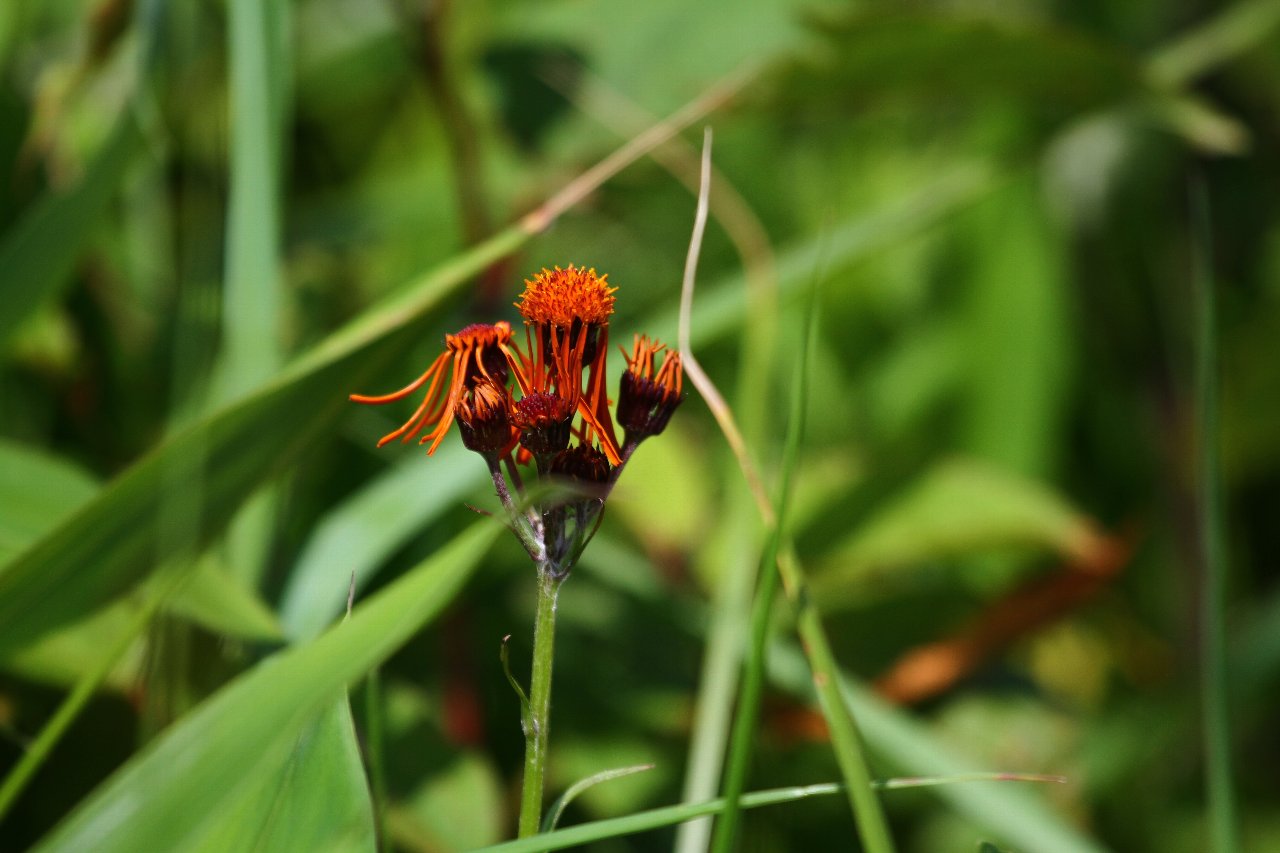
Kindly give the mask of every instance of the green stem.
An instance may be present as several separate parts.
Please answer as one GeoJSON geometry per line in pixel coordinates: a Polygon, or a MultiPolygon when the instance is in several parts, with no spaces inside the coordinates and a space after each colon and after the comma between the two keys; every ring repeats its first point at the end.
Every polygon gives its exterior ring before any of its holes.
{"type": "Polygon", "coordinates": [[[861,738],[856,722],[841,693],[836,660],[829,644],[817,610],[811,603],[804,577],[789,545],[777,563],[785,584],[793,591],[792,600],[797,612],[797,630],[810,662],[816,692],[830,731],[837,762],[846,781],[846,792],[855,817],[857,830],[864,849],[872,853],[892,853],[894,846],[887,822],[866,761],[861,738]]]}
{"type": "Polygon", "coordinates": [[[1226,653],[1227,555],[1225,546],[1218,401],[1218,352],[1214,284],[1211,267],[1211,237],[1206,194],[1201,183],[1193,186],[1193,246],[1199,246],[1193,261],[1198,315],[1195,394],[1198,435],[1197,520],[1199,553],[1200,613],[1201,704],[1204,716],[1204,740],[1210,849],[1218,853],[1232,853],[1241,849],[1233,778],[1226,653]]]}
{"type": "Polygon", "coordinates": [[[530,706],[526,731],[526,752],[518,835],[522,838],[537,834],[540,826],[550,717],[550,700],[554,650],[554,635],[557,598],[562,579],[555,576],[550,566],[542,565],[539,569],[538,598],[534,637],[533,661],[530,689],[530,706]]]}

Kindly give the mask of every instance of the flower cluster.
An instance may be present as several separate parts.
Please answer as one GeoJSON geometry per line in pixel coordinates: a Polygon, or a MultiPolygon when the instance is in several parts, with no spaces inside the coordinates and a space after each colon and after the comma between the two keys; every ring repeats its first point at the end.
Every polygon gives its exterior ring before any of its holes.
{"type": "Polygon", "coordinates": [[[511,525],[541,570],[563,578],[597,528],[606,497],[640,441],[662,432],[683,396],[680,355],[643,335],[636,335],[630,355],[623,349],[626,365],[613,414],[606,386],[609,319],[614,310],[615,294],[605,275],[572,266],[542,271],[529,280],[517,305],[526,328],[522,347],[507,322],[471,325],[445,338],[445,350],[414,382],[393,393],[380,396],[350,395],[355,402],[374,404],[394,403],[426,388],[418,407],[405,423],[378,442],[419,440],[432,455],[456,420],[464,445],[484,457],[511,525]],[[619,444],[614,418],[624,437],[619,444]]]}

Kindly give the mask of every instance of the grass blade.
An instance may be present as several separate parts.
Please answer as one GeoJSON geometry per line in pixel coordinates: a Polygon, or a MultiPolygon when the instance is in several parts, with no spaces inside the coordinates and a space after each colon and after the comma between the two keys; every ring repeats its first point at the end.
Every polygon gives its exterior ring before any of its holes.
{"type": "Polygon", "coordinates": [[[351,618],[308,645],[294,647],[252,669],[209,698],[132,759],[36,847],[48,851],[118,851],[190,849],[215,820],[291,751],[300,731],[344,687],[380,663],[443,609],[459,590],[501,528],[493,524],[479,522],[431,558],[354,610],[351,618]],[[179,774],[187,784],[171,784],[179,774]]]}
{"type": "MultiPolygon", "coordinates": [[[[726,853],[735,845],[740,814],[736,805],[745,790],[747,774],[753,749],[764,677],[768,638],[780,575],[774,570],[782,540],[786,535],[791,487],[804,429],[804,415],[807,402],[810,354],[816,321],[816,300],[811,296],[793,380],[788,422],[774,508],[774,516],[761,557],[758,589],[753,606],[750,644],[734,724],[724,791],[728,805],[715,828],[712,849],[726,853]]],[[[887,833],[876,839],[867,847],[873,851],[886,849],[887,833]]]]}
{"type": "Polygon", "coordinates": [[[544,819],[541,830],[544,834],[553,831],[567,806],[579,795],[588,789],[598,784],[653,769],[654,764],[644,764],[602,771],[592,775],[573,784],[556,800],[548,811],[544,819]]]}
{"type": "Polygon", "coordinates": [[[1218,357],[1216,303],[1211,265],[1212,251],[1207,198],[1202,188],[1195,185],[1192,196],[1192,264],[1197,326],[1195,340],[1196,383],[1194,394],[1198,432],[1196,445],[1198,474],[1196,485],[1197,533],[1199,576],[1201,693],[1210,848],[1218,853],[1240,851],[1233,780],[1226,652],[1227,557],[1225,543],[1219,422],[1218,357]]]}
{"type": "MultiPolygon", "coordinates": [[[[747,616],[756,566],[745,554],[739,559],[729,559],[728,564],[745,569],[728,572],[714,602],[706,645],[683,795],[686,800],[703,800],[715,793],[727,742],[738,668],[741,660],[740,643],[748,625],[747,616]]],[[[954,214],[989,191],[996,182],[982,169],[967,169],[947,175],[885,209],[840,223],[829,235],[796,245],[778,256],[776,287],[779,301],[795,293],[804,281],[809,280],[820,256],[837,269],[954,214]]],[[[744,280],[733,278],[704,288],[688,320],[690,344],[702,345],[730,334],[739,334],[745,320],[748,330],[743,342],[743,378],[739,397],[746,433],[752,425],[762,401],[763,387],[756,377],[761,376],[760,353],[768,351],[756,342],[771,339],[774,310],[752,311],[744,280]]],[[[680,827],[676,848],[683,853],[705,851],[710,835],[710,821],[693,821],[680,827]]],[[[753,523],[752,498],[736,492],[726,516],[740,524],[739,538],[746,538],[753,523]]],[[[668,338],[678,325],[674,314],[651,318],[643,325],[668,338]]]]}
{"type": "MultiPolygon", "coordinates": [[[[284,356],[281,344],[284,297],[280,253],[281,208],[280,197],[288,71],[286,36],[290,4],[234,0],[228,6],[231,105],[229,187],[220,362],[213,395],[218,402],[233,400],[265,382],[279,370],[284,356]]],[[[228,533],[228,567],[249,585],[255,588],[264,568],[277,503],[274,489],[257,495],[238,514],[228,533]]]]}
{"type": "MultiPolygon", "coordinates": [[[[649,810],[622,817],[598,821],[483,848],[476,853],[536,853],[567,848],[662,827],[717,813],[724,809],[726,802],[722,797],[709,801],[671,806],[649,810]]],[[[809,786],[775,789],[747,794],[740,799],[738,808],[748,809],[796,801],[816,796],[823,796],[839,793],[841,786],[834,784],[820,784],[809,786]]]]}

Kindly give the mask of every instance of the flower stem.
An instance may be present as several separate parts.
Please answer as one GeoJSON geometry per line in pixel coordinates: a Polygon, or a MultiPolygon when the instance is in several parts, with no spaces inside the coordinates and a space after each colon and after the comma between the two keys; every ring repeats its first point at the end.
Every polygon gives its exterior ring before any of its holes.
{"type": "Polygon", "coordinates": [[[522,838],[538,833],[540,825],[550,716],[550,698],[554,651],[554,634],[557,596],[563,578],[557,577],[550,565],[540,565],[538,575],[538,599],[535,625],[529,713],[525,731],[526,751],[518,836],[522,838]]]}

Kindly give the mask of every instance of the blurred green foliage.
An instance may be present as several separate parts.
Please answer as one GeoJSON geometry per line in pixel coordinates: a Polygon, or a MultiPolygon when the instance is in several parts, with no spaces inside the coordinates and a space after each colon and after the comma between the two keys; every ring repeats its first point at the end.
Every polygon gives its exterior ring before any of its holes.
{"type": "MultiPolygon", "coordinates": [[[[399,415],[347,406],[346,393],[400,387],[439,351],[443,334],[473,321],[510,320],[522,277],[551,264],[594,265],[619,287],[614,342],[646,330],[674,342],[679,280],[695,203],[686,185],[699,131],[627,168],[537,236],[501,231],[631,136],[747,64],[751,81],[713,114],[716,175],[692,328],[694,349],[732,404],[771,483],[800,339],[799,295],[821,274],[818,330],[790,532],[841,665],[855,680],[880,678],[914,654],[984,630],[1000,639],[911,708],[893,708],[850,686],[877,776],[999,770],[1066,775],[1062,786],[979,783],[882,795],[899,849],[1200,851],[1209,845],[1201,710],[1201,541],[1193,258],[1208,253],[1218,305],[1221,429],[1227,566],[1226,663],[1238,822],[1247,849],[1280,848],[1274,717],[1280,700],[1280,589],[1273,559],[1280,499],[1280,153],[1280,4],[941,0],[895,3],[324,0],[52,0],[0,4],[0,724],[0,769],[10,774],[76,683],[91,695],[0,819],[0,848],[243,849],[469,849],[511,836],[522,749],[518,707],[497,661],[506,634],[517,674],[527,670],[535,580],[524,555],[467,509],[493,507],[481,464],[450,437],[438,455],[372,444],[399,415]],[[1202,191],[1209,228],[1197,231],[1190,200],[1202,191]],[[339,623],[353,582],[356,609],[339,623]]],[[[731,705],[747,617],[729,604],[749,591],[764,531],[708,408],[692,393],[661,440],[645,444],[619,485],[602,532],[562,594],[549,793],[607,769],[652,762],[654,770],[591,787],[567,808],[562,827],[676,802],[717,773],[724,747],[697,711],[731,705]]],[[[750,789],[803,785],[840,778],[786,611],[779,607],[750,789]]],[[[848,849],[854,832],[844,798],[822,797],[746,812],[745,850],[848,849]]],[[[671,849],[674,828],[595,842],[599,851],[671,849]]]]}

